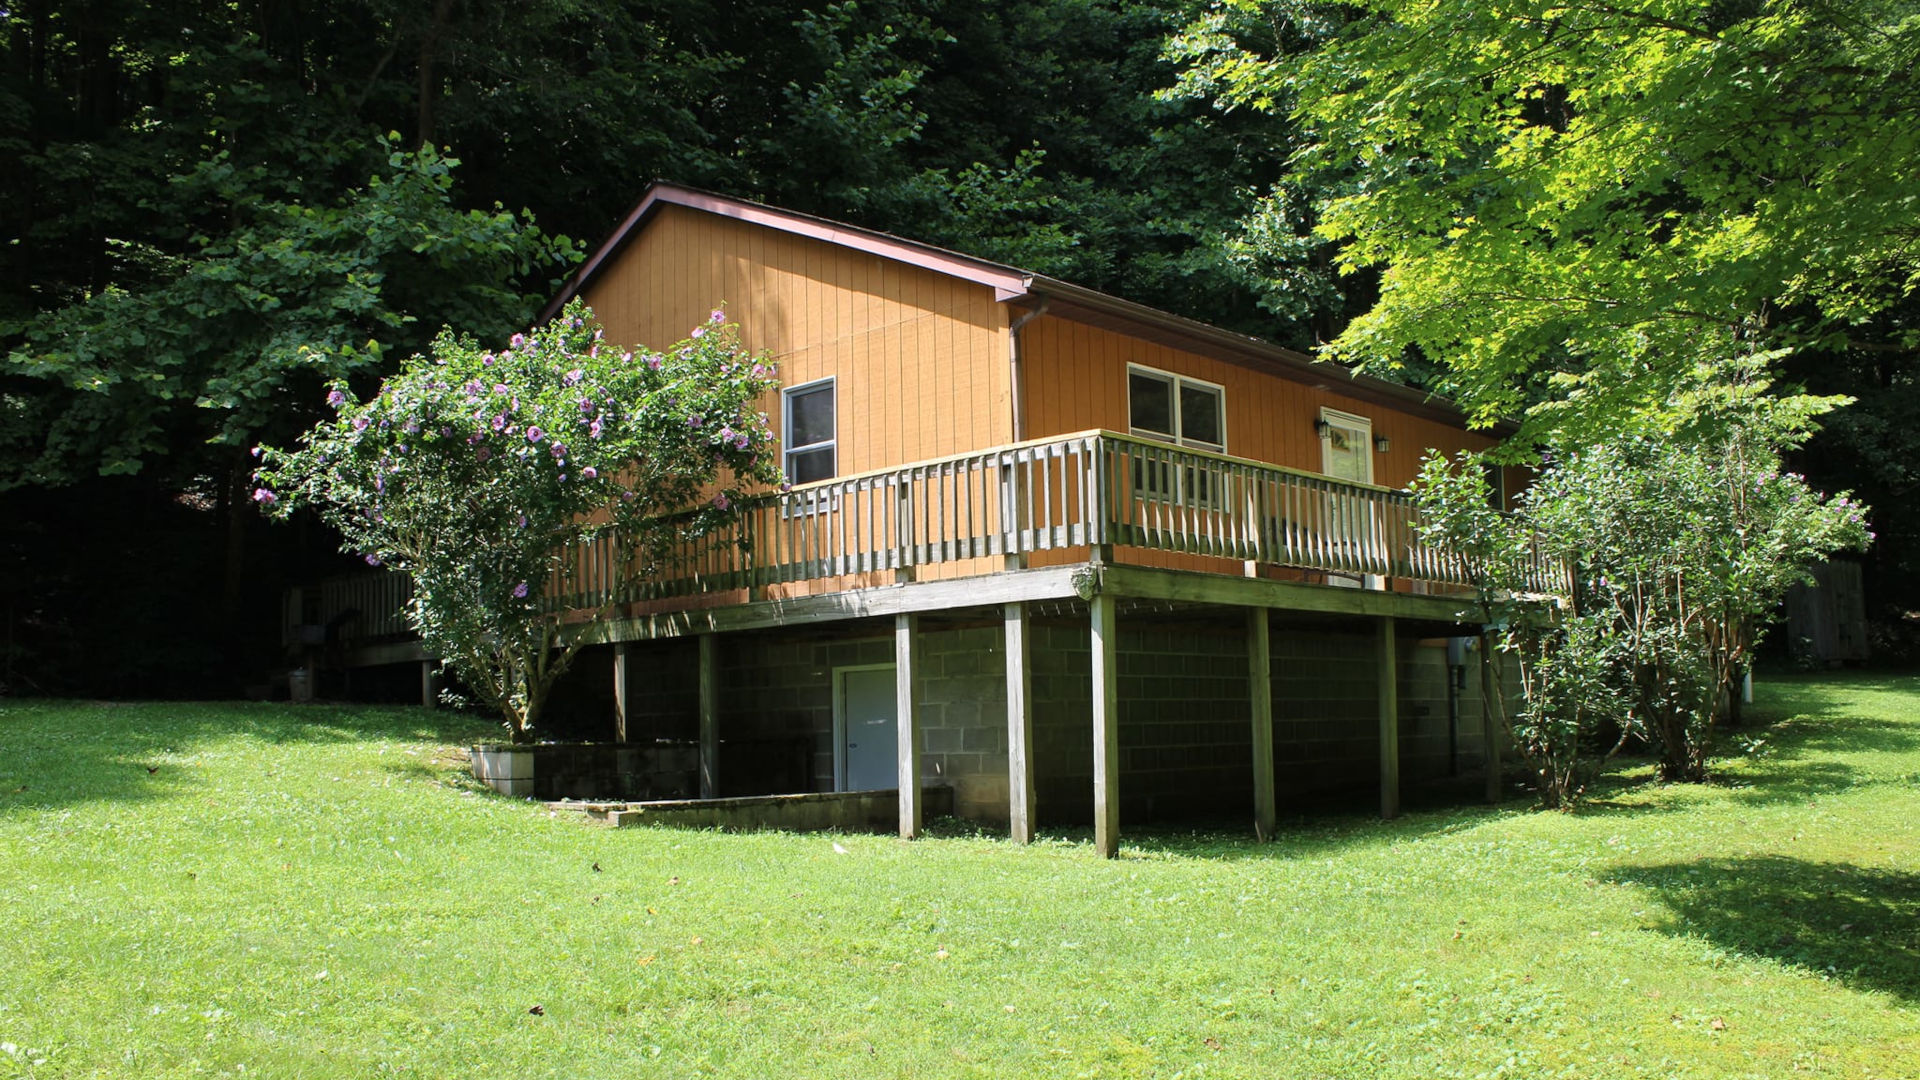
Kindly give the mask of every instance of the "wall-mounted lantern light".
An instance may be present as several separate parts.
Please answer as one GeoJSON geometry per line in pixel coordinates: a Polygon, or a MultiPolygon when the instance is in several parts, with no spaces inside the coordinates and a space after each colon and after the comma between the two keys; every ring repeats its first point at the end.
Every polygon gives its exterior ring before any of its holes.
{"type": "Polygon", "coordinates": [[[1314,423],[1314,429],[1317,436],[1324,439],[1330,436],[1332,426],[1326,419],[1316,419],[1314,423]]]}
{"type": "Polygon", "coordinates": [[[1380,453],[1387,453],[1390,449],[1390,439],[1385,436],[1378,436],[1373,440],[1375,450],[1380,453]]]}

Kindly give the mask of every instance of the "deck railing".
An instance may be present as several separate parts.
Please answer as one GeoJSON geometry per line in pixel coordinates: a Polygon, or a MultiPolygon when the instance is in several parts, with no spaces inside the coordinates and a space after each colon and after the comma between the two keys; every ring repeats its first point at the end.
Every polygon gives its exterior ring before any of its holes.
{"type": "MultiPolygon", "coordinates": [[[[1473,584],[1467,561],[1420,539],[1414,505],[1406,493],[1105,431],[1091,431],[802,486],[750,508],[718,537],[683,536],[651,574],[627,573],[617,538],[607,537],[580,553],[566,606],[595,606],[889,571],[1063,549],[1146,549],[1361,577],[1399,578],[1457,587],[1473,584]]],[[[1564,593],[1564,570],[1544,557],[1537,559],[1529,586],[1539,593],[1564,593]]]]}
{"type": "MultiPolygon", "coordinates": [[[[1469,562],[1420,538],[1416,509],[1407,493],[1105,431],[1089,431],[807,485],[761,500],[715,535],[693,535],[691,518],[649,570],[616,535],[605,535],[574,553],[569,583],[547,590],[552,609],[587,608],[875,574],[1062,550],[1110,554],[1123,563],[1132,550],[1176,553],[1358,578],[1402,579],[1442,586],[1472,586],[1469,562]]],[[[401,610],[411,591],[405,576],[387,573],[338,579],[319,586],[318,620],[324,622],[350,609],[360,614],[346,635],[363,639],[406,630],[401,610]]],[[[1565,567],[1539,555],[1528,588],[1540,594],[1564,595],[1568,587],[1565,567]]],[[[977,564],[955,572],[987,574],[1003,564],[977,564]]]]}

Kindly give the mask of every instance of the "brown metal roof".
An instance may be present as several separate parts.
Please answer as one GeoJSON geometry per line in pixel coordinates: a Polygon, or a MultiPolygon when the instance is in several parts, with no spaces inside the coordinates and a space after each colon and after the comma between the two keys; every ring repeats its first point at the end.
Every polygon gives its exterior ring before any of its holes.
{"type": "MultiPolygon", "coordinates": [[[[1448,400],[1410,387],[1358,373],[1275,344],[1031,272],[873,230],[665,182],[654,182],[608,237],[601,242],[542,311],[541,320],[550,318],[579,293],[662,204],[686,207],[865,252],[989,287],[997,300],[1030,310],[1046,302],[1046,314],[1113,330],[1446,423],[1465,426],[1465,413],[1448,400]]],[[[1510,432],[1510,424],[1495,427],[1496,435],[1510,432]]]]}

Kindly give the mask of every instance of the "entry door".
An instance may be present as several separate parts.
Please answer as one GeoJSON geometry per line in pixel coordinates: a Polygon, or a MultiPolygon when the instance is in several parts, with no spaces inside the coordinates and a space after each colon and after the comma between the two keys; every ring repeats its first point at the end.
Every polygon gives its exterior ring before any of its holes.
{"type": "Polygon", "coordinates": [[[1323,440],[1323,473],[1334,478],[1368,484],[1373,483],[1371,422],[1368,418],[1323,408],[1320,416],[1328,427],[1323,440]]]}
{"type": "Polygon", "coordinates": [[[838,673],[842,739],[842,790],[892,789],[898,787],[897,737],[898,733],[895,667],[842,668],[838,673]]]}

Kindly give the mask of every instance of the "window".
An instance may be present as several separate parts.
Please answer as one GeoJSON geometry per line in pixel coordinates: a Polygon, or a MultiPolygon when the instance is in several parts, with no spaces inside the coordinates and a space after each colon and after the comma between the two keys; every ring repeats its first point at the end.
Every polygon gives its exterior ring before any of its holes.
{"type": "Polygon", "coordinates": [[[1506,510],[1505,483],[1505,469],[1498,464],[1484,463],[1482,467],[1488,486],[1488,505],[1495,510],[1506,510]]]}
{"type": "Polygon", "coordinates": [[[784,434],[783,469],[786,479],[796,485],[828,479],[837,474],[836,402],[835,383],[832,377],[784,390],[782,424],[784,434]]]}
{"type": "MultiPolygon", "coordinates": [[[[1223,386],[1135,365],[1129,365],[1129,391],[1130,432],[1137,436],[1177,445],[1224,453],[1225,449],[1224,390],[1223,386]]],[[[1215,487],[1213,471],[1203,466],[1187,466],[1174,471],[1164,462],[1139,462],[1132,482],[1137,493],[1149,497],[1209,504],[1215,487]]]]}
{"type": "Polygon", "coordinates": [[[1129,400],[1131,433],[1138,436],[1220,452],[1225,452],[1224,389],[1218,385],[1138,366],[1129,365],[1129,400]]]}

